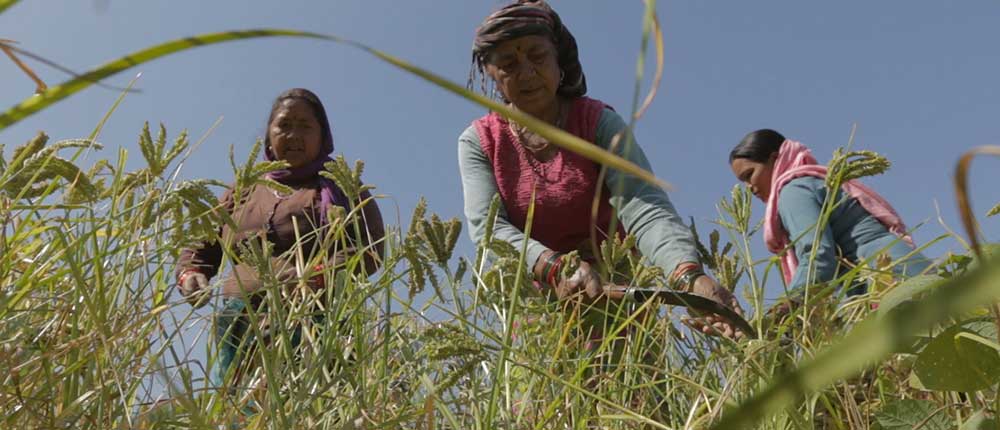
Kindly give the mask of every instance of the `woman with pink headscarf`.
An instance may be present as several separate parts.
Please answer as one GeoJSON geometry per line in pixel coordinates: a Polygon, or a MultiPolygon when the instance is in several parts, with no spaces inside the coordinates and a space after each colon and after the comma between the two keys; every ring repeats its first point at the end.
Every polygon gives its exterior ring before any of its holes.
{"type": "MultiPolygon", "coordinates": [[[[765,241],[770,251],[781,256],[782,275],[793,296],[801,294],[807,286],[836,279],[842,272],[839,262],[843,259],[853,263],[872,262],[880,253],[892,259],[894,273],[911,277],[926,270],[930,262],[917,251],[899,215],[883,197],[857,180],[844,181],[834,198],[836,206],[814,242],[817,225],[829,190],[825,186],[826,167],[818,163],[808,148],[798,142],[789,140],[775,130],[763,129],[748,134],[730,153],[729,160],[733,172],[740,181],[745,183],[753,194],[766,203],[764,226],[765,241]],[[809,262],[815,249],[811,274],[809,262]]],[[[865,287],[851,289],[847,295],[865,293],[865,287]]]]}

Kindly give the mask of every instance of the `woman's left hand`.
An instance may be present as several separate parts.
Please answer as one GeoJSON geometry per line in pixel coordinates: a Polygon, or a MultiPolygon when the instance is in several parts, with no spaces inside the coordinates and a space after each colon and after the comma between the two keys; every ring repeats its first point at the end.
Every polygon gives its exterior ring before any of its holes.
{"type": "MultiPolygon", "coordinates": [[[[723,336],[736,340],[743,338],[745,334],[721,316],[711,314],[702,316],[697,316],[682,320],[690,327],[703,333],[710,335],[723,336]]],[[[715,301],[727,307],[742,317],[743,313],[738,301],[732,293],[718,284],[715,280],[708,276],[700,276],[694,281],[691,292],[698,295],[715,301]]]]}
{"type": "Polygon", "coordinates": [[[604,294],[603,284],[598,273],[590,264],[585,261],[581,261],[579,266],[572,276],[567,279],[561,279],[555,287],[555,291],[557,298],[561,300],[576,299],[587,304],[593,303],[604,294]]]}

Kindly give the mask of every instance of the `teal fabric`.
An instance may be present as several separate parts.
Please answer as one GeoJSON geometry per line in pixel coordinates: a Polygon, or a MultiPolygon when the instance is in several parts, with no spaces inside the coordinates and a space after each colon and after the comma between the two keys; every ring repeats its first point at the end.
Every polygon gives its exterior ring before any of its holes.
{"type": "Polygon", "coordinates": [[[245,313],[246,301],[236,298],[228,298],[223,300],[223,308],[214,315],[214,337],[217,347],[217,357],[211,372],[212,382],[217,388],[223,386],[231,369],[241,361],[240,357],[248,348],[253,339],[247,339],[246,343],[241,346],[248,327],[248,321],[245,313]]]}
{"type": "MultiPolygon", "coordinates": [[[[605,181],[610,194],[609,200],[625,230],[637,238],[639,251],[654,264],[660,267],[667,273],[671,273],[679,263],[699,261],[692,234],[663,190],[632,176],[610,168],[605,181]]],[[[458,146],[458,156],[464,192],[464,210],[472,240],[478,244],[485,234],[486,219],[491,201],[498,192],[491,163],[481,148],[478,134],[474,126],[470,126],[460,136],[458,146]]],[[[605,109],[599,119],[595,145],[608,149],[648,171],[653,171],[644,153],[634,139],[620,139],[624,142],[631,140],[631,145],[620,144],[617,148],[610,149],[614,136],[626,128],[626,122],[613,110],[605,109]]],[[[506,212],[501,208],[494,230],[494,237],[512,244],[516,249],[520,249],[526,238],[522,231],[508,222],[506,212]]],[[[526,261],[532,266],[547,248],[537,241],[528,238],[526,261]]]]}
{"type": "MultiPolygon", "coordinates": [[[[241,355],[248,350],[253,338],[248,338],[246,344],[240,345],[248,327],[248,322],[245,314],[246,304],[245,300],[234,298],[228,298],[223,300],[223,309],[214,314],[214,338],[217,343],[217,357],[210,374],[211,381],[213,386],[221,389],[227,386],[226,381],[232,376],[226,375],[241,363],[241,355]]],[[[242,410],[243,417],[224,426],[229,429],[237,429],[244,428],[245,424],[243,420],[256,414],[256,405],[252,402],[244,406],[242,410]]]]}
{"type": "MultiPolygon", "coordinates": [[[[811,283],[808,278],[810,256],[813,251],[815,228],[828,192],[823,179],[809,176],[797,178],[789,182],[782,188],[778,197],[778,212],[782,223],[793,243],[799,265],[788,287],[794,291],[800,291],[808,285],[835,279],[841,270],[838,260],[838,252],[847,260],[855,263],[867,260],[881,253],[885,253],[894,261],[899,263],[893,268],[898,275],[913,276],[926,270],[932,262],[914,250],[888,230],[853,198],[847,197],[840,191],[835,197],[839,203],[834,209],[827,225],[822,231],[816,246],[816,257],[813,263],[815,274],[811,283]]],[[[864,293],[864,288],[850,290],[849,294],[864,293]]]]}
{"type": "MultiPolygon", "coordinates": [[[[236,298],[228,298],[223,301],[223,309],[215,314],[214,318],[215,334],[215,340],[217,348],[217,357],[211,373],[211,381],[215,387],[225,387],[234,372],[241,364],[245,357],[252,349],[257,341],[254,331],[249,329],[250,320],[247,314],[247,303],[244,299],[236,298]]],[[[301,327],[297,326],[292,332],[291,345],[294,349],[301,343],[301,327]]],[[[314,324],[321,324],[325,319],[323,315],[314,315],[312,319],[314,324]]],[[[262,316],[264,311],[263,306],[257,309],[262,316]]]]}

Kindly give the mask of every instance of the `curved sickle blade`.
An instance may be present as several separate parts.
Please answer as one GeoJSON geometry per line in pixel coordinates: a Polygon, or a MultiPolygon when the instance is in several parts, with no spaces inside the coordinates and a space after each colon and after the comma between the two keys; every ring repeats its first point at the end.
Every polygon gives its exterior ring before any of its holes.
{"type": "Polygon", "coordinates": [[[652,297],[656,297],[667,305],[682,306],[702,314],[716,314],[729,321],[751,338],[757,338],[757,334],[750,324],[741,316],[730,309],[713,300],[693,294],[668,289],[652,287],[615,287],[609,287],[609,292],[624,293],[625,299],[636,302],[644,302],[652,297]]]}

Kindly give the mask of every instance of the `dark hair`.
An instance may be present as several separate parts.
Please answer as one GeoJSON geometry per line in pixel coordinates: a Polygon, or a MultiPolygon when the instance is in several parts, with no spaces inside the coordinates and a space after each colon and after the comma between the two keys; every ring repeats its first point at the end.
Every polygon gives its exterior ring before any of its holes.
{"type": "Polygon", "coordinates": [[[488,94],[485,66],[489,61],[489,53],[499,44],[522,36],[533,35],[548,37],[555,46],[558,65],[562,73],[562,79],[556,92],[561,96],[571,98],[584,96],[587,92],[586,79],[579,58],[577,45],[574,37],[564,24],[558,14],[543,0],[516,0],[488,16],[478,28],[473,42],[472,59],[472,68],[466,88],[473,90],[478,76],[483,93],[488,94]]]}
{"type": "Polygon", "coordinates": [[[269,129],[272,122],[277,111],[285,101],[293,99],[304,101],[309,105],[321,127],[322,134],[321,151],[327,154],[332,153],[334,148],[332,136],[332,132],[325,109],[318,96],[309,90],[302,88],[294,88],[282,92],[273,102],[268,118],[264,136],[265,153],[268,159],[273,159],[269,138],[269,129]]]}
{"type": "Polygon", "coordinates": [[[772,155],[778,152],[786,139],[783,135],[776,131],[771,129],[760,129],[747,134],[734,149],[730,152],[729,159],[730,164],[737,159],[748,159],[755,162],[767,163],[772,155]]]}

